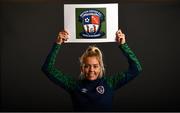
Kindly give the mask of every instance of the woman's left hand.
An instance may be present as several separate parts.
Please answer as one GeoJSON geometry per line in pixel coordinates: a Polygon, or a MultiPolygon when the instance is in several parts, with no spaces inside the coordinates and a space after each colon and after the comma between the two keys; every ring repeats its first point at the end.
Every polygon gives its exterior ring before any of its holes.
{"type": "Polygon", "coordinates": [[[123,34],[122,31],[119,29],[116,33],[116,41],[118,44],[122,44],[126,43],[125,36],[124,32],[123,34]]]}

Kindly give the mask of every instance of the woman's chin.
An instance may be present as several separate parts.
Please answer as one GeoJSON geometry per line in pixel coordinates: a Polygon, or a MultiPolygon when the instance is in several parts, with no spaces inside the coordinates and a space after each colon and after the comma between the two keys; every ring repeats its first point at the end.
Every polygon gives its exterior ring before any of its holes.
{"type": "Polygon", "coordinates": [[[94,76],[88,76],[87,79],[90,80],[96,80],[98,78],[94,76]]]}

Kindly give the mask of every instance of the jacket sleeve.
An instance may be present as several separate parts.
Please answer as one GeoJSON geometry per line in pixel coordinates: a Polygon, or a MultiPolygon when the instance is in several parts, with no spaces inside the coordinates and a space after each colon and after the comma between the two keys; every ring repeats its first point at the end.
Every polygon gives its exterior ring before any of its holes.
{"type": "Polygon", "coordinates": [[[55,65],[56,57],[61,47],[61,45],[54,43],[54,44],[50,52],[45,61],[45,62],[42,67],[42,71],[48,76],[48,78],[64,89],[67,91],[72,91],[76,85],[76,81],[70,76],[66,75],[56,68],[55,65]]]}
{"type": "Polygon", "coordinates": [[[128,61],[129,66],[127,71],[117,73],[116,75],[112,76],[110,76],[107,80],[107,81],[110,86],[111,87],[116,90],[117,89],[121,87],[133,79],[138,75],[139,75],[142,70],[142,68],[139,61],[136,56],[133,52],[128,46],[126,42],[125,44],[123,44],[119,45],[119,47],[123,53],[126,57],[128,61]]]}

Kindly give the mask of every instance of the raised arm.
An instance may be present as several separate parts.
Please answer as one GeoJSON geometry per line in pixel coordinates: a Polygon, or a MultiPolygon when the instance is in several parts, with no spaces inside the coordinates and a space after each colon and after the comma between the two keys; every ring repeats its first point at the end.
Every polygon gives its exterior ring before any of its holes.
{"type": "Polygon", "coordinates": [[[120,30],[119,29],[116,33],[116,40],[119,45],[119,47],[128,60],[129,66],[127,70],[128,71],[124,71],[116,74],[117,75],[111,76],[111,77],[107,79],[108,83],[112,88],[113,86],[113,89],[117,89],[121,87],[137,76],[142,70],[140,63],[136,56],[133,52],[128,46],[125,39],[125,34],[120,30]]]}
{"type": "Polygon", "coordinates": [[[56,57],[62,45],[68,38],[68,33],[65,31],[61,31],[63,32],[60,32],[56,40],[56,41],[53,46],[45,61],[45,62],[42,67],[42,71],[48,76],[48,78],[57,84],[61,87],[68,91],[69,91],[73,90],[76,84],[76,81],[70,76],[66,75],[60,71],[60,70],[55,67],[55,65],[56,57]]]}

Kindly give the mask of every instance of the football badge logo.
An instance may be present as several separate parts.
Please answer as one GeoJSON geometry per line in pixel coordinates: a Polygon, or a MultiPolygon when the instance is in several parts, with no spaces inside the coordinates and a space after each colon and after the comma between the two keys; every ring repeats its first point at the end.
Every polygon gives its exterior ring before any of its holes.
{"type": "Polygon", "coordinates": [[[101,94],[104,94],[104,90],[105,91],[103,86],[100,86],[96,87],[97,92],[101,94]]]}
{"type": "Polygon", "coordinates": [[[104,16],[103,13],[100,12],[100,11],[93,9],[88,9],[90,10],[86,10],[81,13],[79,17],[79,20],[82,24],[83,30],[80,34],[82,37],[87,38],[98,38],[102,37],[105,33],[101,31],[101,24],[104,20],[104,16]]]}

